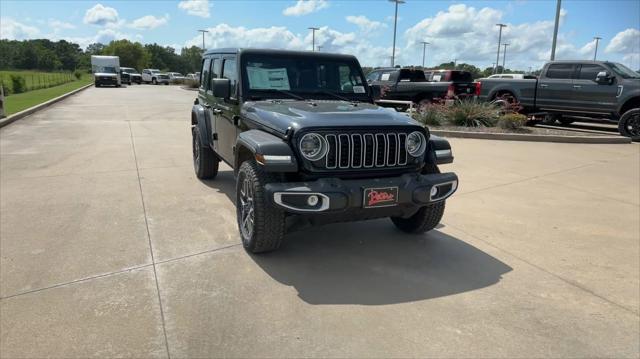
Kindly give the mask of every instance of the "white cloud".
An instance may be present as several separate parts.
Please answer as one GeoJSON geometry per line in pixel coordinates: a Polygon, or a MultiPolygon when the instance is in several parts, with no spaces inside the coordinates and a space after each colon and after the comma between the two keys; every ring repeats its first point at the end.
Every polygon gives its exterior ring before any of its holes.
{"type": "Polygon", "coordinates": [[[351,15],[346,17],[346,21],[354,24],[358,26],[362,31],[367,32],[371,32],[375,30],[387,27],[387,25],[381,22],[371,20],[366,17],[361,15],[359,16],[355,16],[351,15]]]}
{"type": "Polygon", "coordinates": [[[76,26],[70,23],[57,20],[53,19],[50,19],[48,23],[55,33],[59,32],[63,30],[75,29],[77,27],[76,26]]]}
{"type": "Polygon", "coordinates": [[[298,0],[295,5],[288,7],[283,10],[283,14],[286,16],[297,16],[306,15],[320,10],[329,6],[326,0],[298,0]]]}
{"type": "MultiPolygon", "coordinates": [[[[427,66],[432,66],[457,59],[458,63],[463,62],[470,63],[482,68],[491,66],[496,59],[498,36],[498,28],[495,23],[504,23],[505,14],[500,10],[488,7],[478,8],[461,4],[457,4],[420,21],[405,32],[406,47],[400,49],[397,62],[403,65],[418,65],[422,58],[422,40],[432,43],[427,48],[427,66]]],[[[550,58],[551,47],[554,24],[553,20],[514,24],[508,22],[502,33],[502,43],[508,43],[506,63],[507,67],[517,69],[537,68],[550,58]]],[[[556,59],[577,59],[588,58],[589,44],[581,48],[574,45],[566,35],[561,33],[558,38],[556,53],[556,59]]],[[[561,24],[569,14],[565,9],[561,9],[561,24]]],[[[502,64],[504,47],[501,46],[499,63],[502,64]]]]}
{"type": "MultiPolygon", "coordinates": [[[[312,37],[310,31],[303,34],[295,34],[285,27],[275,27],[256,28],[234,27],[227,24],[221,24],[208,28],[209,33],[205,35],[205,48],[242,47],[267,48],[311,51],[312,37]]],[[[322,52],[356,54],[363,64],[370,65],[386,65],[388,61],[389,48],[374,45],[365,38],[359,37],[357,33],[345,33],[326,27],[322,27],[316,33],[316,46],[322,46],[322,52]]],[[[183,45],[187,47],[193,46],[202,47],[202,35],[195,35],[183,45]]]]}
{"type": "Polygon", "coordinates": [[[625,30],[620,32],[613,37],[607,46],[605,50],[607,53],[636,54],[640,53],[640,30],[633,28],[629,28],[625,30]]]}
{"type": "Polygon", "coordinates": [[[36,37],[39,33],[39,29],[35,27],[23,24],[12,19],[13,18],[2,17],[0,20],[0,38],[4,39],[15,40],[19,40],[30,39],[36,37]]]}
{"type": "Polygon", "coordinates": [[[99,3],[93,7],[87,10],[84,17],[83,22],[86,24],[98,25],[103,26],[118,23],[119,19],[118,13],[116,9],[109,7],[104,6],[99,3]]]}
{"type": "Polygon", "coordinates": [[[152,15],[148,15],[144,16],[132,21],[128,26],[135,29],[144,30],[153,29],[163,25],[167,24],[170,15],[166,14],[165,16],[161,17],[156,17],[152,15]]]}
{"type": "Polygon", "coordinates": [[[180,2],[178,5],[179,8],[186,11],[190,15],[197,16],[205,18],[209,18],[210,16],[209,4],[208,0],[185,0],[180,2]]]}

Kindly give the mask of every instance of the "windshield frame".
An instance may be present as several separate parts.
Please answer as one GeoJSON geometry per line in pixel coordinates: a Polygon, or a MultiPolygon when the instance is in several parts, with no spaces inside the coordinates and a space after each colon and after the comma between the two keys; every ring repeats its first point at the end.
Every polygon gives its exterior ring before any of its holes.
{"type": "Polygon", "coordinates": [[[307,91],[296,89],[290,89],[285,91],[299,96],[307,100],[336,100],[336,97],[322,91],[332,92],[340,96],[344,97],[352,101],[367,102],[371,102],[371,92],[361,67],[357,59],[353,58],[338,56],[319,56],[316,54],[277,54],[255,53],[247,53],[241,54],[238,69],[240,77],[240,95],[245,101],[256,99],[263,100],[280,99],[295,100],[290,96],[275,89],[251,89],[249,85],[247,66],[248,62],[257,61],[275,58],[287,61],[294,60],[306,60],[314,62],[332,62],[347,65],[355,72],[354,75],[360,78],[360,81],[365,90],[363,93],[356,93],[337,91],[331,88],[325,87],[307,91]]]}
{"type": "Polygon", "coordinates": [[[614,73],[619,76],[625,79],[640,79],[640,73],[637,72],[620,63],[608,62],[610,63],[607,63],[614,73]]]}

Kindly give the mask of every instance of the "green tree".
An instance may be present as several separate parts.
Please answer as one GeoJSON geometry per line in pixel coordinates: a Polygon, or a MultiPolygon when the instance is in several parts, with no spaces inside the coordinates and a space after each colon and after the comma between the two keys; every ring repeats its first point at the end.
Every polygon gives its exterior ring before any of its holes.
{"type": "Polygon", "coordinates": [[[200,71],[202,60],[202,51],[198,46],[193,46],[188,48],[182,48],[180,56],[182,58],[184,67],[180,71],[184,74],[188,73],[192,73],[200,71]]]}
{"type": "Polygon", "coordinates": [[[106,55],[118,56],[120,59],[120,65],[126,67],[132,67],[140,70],[147,67],[150,56],[145,47],[141,44],[137,42],[133,43],[128,40],[125,39],[113,41],[108,45],[102,49],[101,54],[106,55]]]}

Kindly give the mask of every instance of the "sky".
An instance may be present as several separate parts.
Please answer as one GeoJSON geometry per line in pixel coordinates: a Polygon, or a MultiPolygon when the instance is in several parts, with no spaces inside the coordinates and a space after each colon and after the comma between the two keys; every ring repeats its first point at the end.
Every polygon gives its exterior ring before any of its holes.
{"type": "MultiPolygon", "coordinates": [[[[83,47],[96,42],[106,43],[115,39],[127,39],[144,43],[156,43],[178,49],[193,45],[202,46],[202,36],[197,30],[206,28],[205,48],[234,47],[282,48],[301,50],[312,50],[311,27],[319,27],[314,36],[321,51],[355,54],[363,66],[388,66],[393,48],[394,3],[384,0],[272,0],[250,1],[237,0],[135,1],[64,1],[0,0],[0,38],[17,40],[38,38],[63,39],[78,43],[83,47]]],[[[423,51],[422,40],[430,43],[426,49],[426,66],[452,61],[471,63],[481,68],[490,67],[496,60],[498,29],[496,23],[508,24],[502,35],[503,43],[507,42],[506,67],[524,70],[540,68],[550,56],[556,6],[556,0],[466,1],[405,0],[398,8],[396,65],[422,65],[423,51]]],[[[563,0],[556,59],[592,59],[595,51],[595,36],[602,37],[598,46],[598,59],[620,62],[635,70],[640,69],[640,0],[563,0]]],[[[503,59],[501,46],[500,64],[503,59]]]]}

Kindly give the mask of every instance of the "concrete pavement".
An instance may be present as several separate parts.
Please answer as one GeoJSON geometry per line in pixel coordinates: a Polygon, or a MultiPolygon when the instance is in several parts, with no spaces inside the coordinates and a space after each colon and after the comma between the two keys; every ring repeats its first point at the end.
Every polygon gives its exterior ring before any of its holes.
{"type": "Polygon", "coordinates": [[[636,145],[592,145],[452,139],[456,162],[442,169],[456,171],[462,180],[460,190],[448,203],[444,221],[438,229],[422,236],[407,236],[397,232],[388,220],[338,224],[291,233],[281,251],[252,257],[240,247],[235,220],[232,171],[224,165],[217,179],[203,182],[196,179],[191,164],[189,112],[195,93],[172,86],[132,86],[124,88],[92,88],[0,130],[0,357],[435,357],[638,357],[640,353],[640,146],[636,145]]]}

